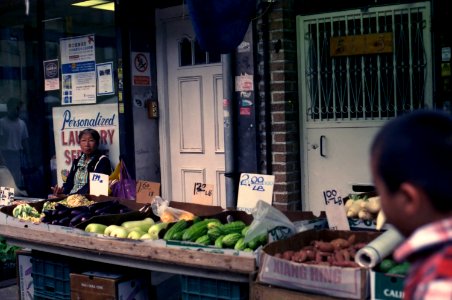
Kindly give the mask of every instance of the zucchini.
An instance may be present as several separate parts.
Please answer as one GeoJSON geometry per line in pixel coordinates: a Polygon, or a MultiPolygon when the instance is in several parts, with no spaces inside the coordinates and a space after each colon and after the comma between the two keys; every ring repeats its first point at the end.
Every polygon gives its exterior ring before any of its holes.
{"type": "Polygon", "coordinates": [[[182,237],[184,233],[187,229],[186,227],[185,229],[184,229],[173,234],[172,239],[173,240],[182,240],[182,237]]]}

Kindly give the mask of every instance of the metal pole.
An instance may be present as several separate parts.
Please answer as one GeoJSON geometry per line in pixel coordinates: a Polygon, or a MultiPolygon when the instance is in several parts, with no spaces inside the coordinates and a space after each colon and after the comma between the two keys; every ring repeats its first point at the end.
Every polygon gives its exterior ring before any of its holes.
{"type": "Polygon", "coordinates": [[[235,181],[235,161],[234,128],[234,117],[233,94],[233,84],[232,61],[232,54],[222,54],[222,63],[223,85],[223,95],[224,103],[223,101],[224,121],[224,137],[225,159],[225,176],[226,198],[226,208],[235,208],[237,205],[237,189],[235,181]]]}

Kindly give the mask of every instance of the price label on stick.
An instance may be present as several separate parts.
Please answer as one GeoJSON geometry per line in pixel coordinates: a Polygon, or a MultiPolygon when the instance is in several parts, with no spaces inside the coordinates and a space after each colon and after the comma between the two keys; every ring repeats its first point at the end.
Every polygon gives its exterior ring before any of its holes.
{"type": "Polygon", "coordinates": [[[243,210],[251,214],[251,211],[256,205],[259,199],[271,205],[272,204],[274,183],[275,178],[274,175],[266,175],[258,174],[242,173],[239,181],[238,202],[237,207],[239,210],[243,210]]]}
{"type": "Polygon", "coordinates": [[[14,188],[8,187],[0,187],[0,206],[6,206],[10,205],[13,200],[14,202],[14,188]]]}
{"type": "Polygon", "coordinates": [[[325,210],[329,226],[330,229],[335,230],[350,230],[349,225],[344,206],[344,202],[342,198],[335,189],[331,189],[323,192],[324,203],[325,205],[325,210]]]}
{"type": "Polygon", "coordinates": [[[89,191],[91,195],[99,196],[102,195],[108,196],[109,178],[109,176],[105,174],[92,172],[90,173],[89,174],[89,191]]]}
{"type": "Polygon", "coordinates": [[[214,185],[212,184],[207,184],[196,182],[198,183],[194,183],[194,186],[192,200],[193,203],[208,205],[212,205],[213,201],[213,197],[214,185]]]}

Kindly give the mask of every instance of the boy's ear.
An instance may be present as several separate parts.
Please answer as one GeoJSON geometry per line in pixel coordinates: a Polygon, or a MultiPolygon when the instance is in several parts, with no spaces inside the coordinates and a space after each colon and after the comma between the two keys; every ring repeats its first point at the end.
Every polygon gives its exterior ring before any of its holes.
{"type": "Polygon", "coordinates": [[[401,203],[404,210],[406,214],[414,216],[418,215],[423,205],[423,199],[425,195],[424,191],[418,187],[410,183],[402,183],[399,190],[403,198],[400,200],[404,203],[401,203]]]}

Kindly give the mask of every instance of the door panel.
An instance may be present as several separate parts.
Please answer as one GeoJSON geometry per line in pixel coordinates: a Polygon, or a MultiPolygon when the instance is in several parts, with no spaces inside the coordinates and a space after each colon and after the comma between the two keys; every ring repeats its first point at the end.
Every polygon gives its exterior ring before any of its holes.
{"type": "Polygon", "coordinates": [[[201,182],[214,185],[214,198],[211,204],[225,206],[224,179],[224,146],[222,98],[222,82],[221,65],[218,61],[211,63],[209,54],[201,51],[196,43],[190,20],[180,18],[170,20],[165,23],[166,29],[167,97],[169,121],[167,135],[170,150],[169,165],[171,192],[171,200],[185,202],[191,202],[195,182],[201,182]]]}
{"type": "Polygon", "coordinates": [[[371,7],[365,10],[354,10],[324,13],[297,17],[298,54],[300,64],[299,75],[300,113],[302,120],[302,139],[303,197],[303,209],[317,211],[323,210],[322,192],[326,189],[337,188],[342,196],[347,196],[352,190],[352,184],[371,184],[369,165],[369,145],[376,132],[387,120],[409,111],[431,106],[432,94],[432,68],[430,17],[430,1],[396,5],[371,7]],[[364,41],[371,35],[384,34],[392,38],[391,51],[380,53],[376,52],[363,54],[348,51],[346,55],[335,55],[342,49],[354,49],[353,44],[342,44],[343,48],[331,48],[331,38],[344,41],[357,40],[364,41]],[[320,155],[321,148],[324,155],[320,155]]]}

